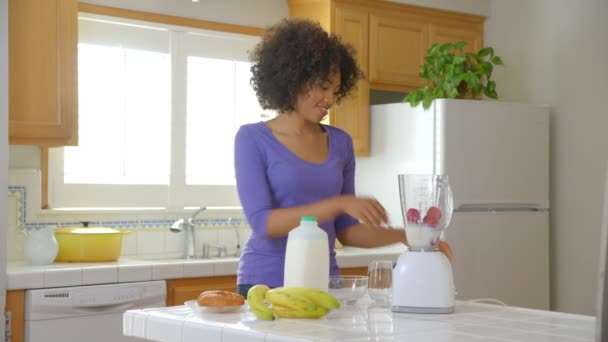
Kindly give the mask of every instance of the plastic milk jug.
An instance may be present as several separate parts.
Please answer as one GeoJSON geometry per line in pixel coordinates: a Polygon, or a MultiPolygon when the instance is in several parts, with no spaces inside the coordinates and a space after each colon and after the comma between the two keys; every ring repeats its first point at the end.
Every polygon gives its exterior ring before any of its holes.
{"type": "Polygon", "coordinates": [[[303,216],[299,226],[289,232],[287,244],[284,271],[284,287],[311,287],[327,291],[329,280],[329,246],[327,233],[318,226],[316,217],[312,216],[303,216]]]}

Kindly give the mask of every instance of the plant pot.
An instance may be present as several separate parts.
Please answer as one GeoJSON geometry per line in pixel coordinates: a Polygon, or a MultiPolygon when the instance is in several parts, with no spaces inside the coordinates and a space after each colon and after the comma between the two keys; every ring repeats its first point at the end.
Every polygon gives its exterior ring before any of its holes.
{"type": "Polygon", "coordinates": [[[55,261],[74,262],[92,262],[115,261],[119,258],[121,252],[123,236],[128,235],[131,231],[122,231],[111,228],[101,227],[66,227],[55,230],[55,236],[59,246],[59,250],[55,261]]]}

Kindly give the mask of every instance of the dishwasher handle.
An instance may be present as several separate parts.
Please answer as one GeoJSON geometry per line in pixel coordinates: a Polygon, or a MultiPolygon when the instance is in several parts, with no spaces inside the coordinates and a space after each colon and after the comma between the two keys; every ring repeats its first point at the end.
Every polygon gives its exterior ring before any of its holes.
{"type": "Polygon", "coordinates": [[[76,312],[89,313],[121,312],[134,308],[140,308],[139,301],[128,301],[130,302],[125,302],[109,304],[98,304],[76,305],[72,306],[72,310],[76,312]]]}

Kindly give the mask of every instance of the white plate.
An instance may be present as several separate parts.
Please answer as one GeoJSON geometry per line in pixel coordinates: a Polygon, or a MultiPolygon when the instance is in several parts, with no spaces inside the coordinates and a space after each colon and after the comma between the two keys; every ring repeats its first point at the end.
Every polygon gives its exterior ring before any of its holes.
{"type": "Polygon", "coordinates": [[[218,307],[204,306],[200,306],[196,300],[190,300],[183,303],[193,311],[199,313],[231,313],[240,311],[244,305],[228,306],[218,307]]]}

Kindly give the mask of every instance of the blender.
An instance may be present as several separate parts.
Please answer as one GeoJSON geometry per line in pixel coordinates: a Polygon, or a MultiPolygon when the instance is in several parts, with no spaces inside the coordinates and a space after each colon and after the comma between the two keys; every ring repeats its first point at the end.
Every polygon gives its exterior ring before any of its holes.
{"type": "Polygon", "coordinates": [[[450,222],[453,210],[453,198],[447,175],[431,174],[412,175],[398,174],[401,207],[409,248],[399,258],[393,271],[392,292],[392,300],[391,304],[393,312],[414,313],[452,313],[454,309],[454,300],[455,290],[451,264],[447,257],[436,248],[442,234],[450,222]]]}

